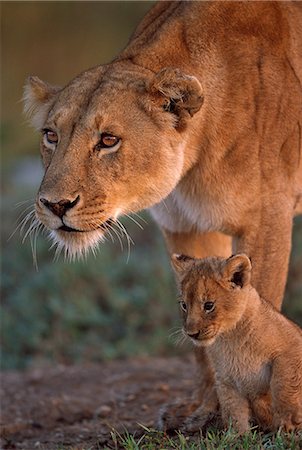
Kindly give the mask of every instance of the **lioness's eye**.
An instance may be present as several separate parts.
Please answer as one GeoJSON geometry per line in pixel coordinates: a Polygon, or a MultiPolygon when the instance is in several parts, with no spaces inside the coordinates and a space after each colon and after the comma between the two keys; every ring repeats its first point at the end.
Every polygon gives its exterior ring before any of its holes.
{"type": "Polygon", "coordinates": [[[46,141],[50,144],[57,144],[58,142],[58,137],[57,133],[53,131],[48,129],[44,129],[43,131],[43,135],[44,135],[46,141]]]}
{"type": "Polygon", "coordinates": [[[204,305],[204,311],[207,312],[212,312],[215,308],[215,303],[210,301],[209,302],[205,302],[204,305]]]}
{"type": "Polygon", "coordinates": [[[99,141],[95,146],[96,150],[106,149],[110,149],[116,147],[117,147],[120,142],[120,138],[117,137],[108,133],[102,133],[99,141]]]}
{"type": "Polygon", "coordinates": [[[185,302],[183,301],[178,302],[180,303],[181,310],[182,309],[185,313],[187,310],[187,306],[185,302]]]}

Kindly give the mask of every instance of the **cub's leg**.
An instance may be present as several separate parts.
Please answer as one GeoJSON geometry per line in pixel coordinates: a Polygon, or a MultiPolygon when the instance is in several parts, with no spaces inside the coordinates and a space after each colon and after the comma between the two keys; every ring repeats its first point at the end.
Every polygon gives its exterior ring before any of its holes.
{"type": "MultiPolygon", "coordinates": [[[[198,408],[202,408],[203,403],[209,397],[217,398],[214,387],[214,375],[205,352],[202,348],[196,348],[195,351],[198,369],[198,373],[196,385],[196,391],[193,393],[192,398],[178,399],[172,403],[165,405],[160,412],[159,423],[160,428],[166,430],[171,430],[179,428],[192,413],[198,408]]],[[[200,258],[212,255],[225,256],[230,256],[231,252],[231,238],[219,233],[172,233],[163,229],[163,233],[166,240],[168,249],[170,254],[174,253],[185,254],[194,257],[200,258]]]]}
{"type": "Polygon", "coordinates": [[[294,346],[292,353],[288,352],[285,357],[276,358],[273,365],[271,383],[272,406],[273,418],[273,427],[276,429],[280,427],[284,428],[287,431],[298,430],[302,430],[302,351],[302,344],[300,347],[294,346]]]}
{"type": "Polygon", "coordinates": [[[228,427],[231,421],[232,426],[238,433],[242,434],[250,429],[249,422],[250,413],[250,409],[248,400],[240,395],[239,392],[230,385],[221,380],[217,380],[216,386],[220,407],[222,419],[224,426],[228,427]]]}
{"type": "Polygon", "coordinates": [[[293,211],[293,207],[285,196],[280,193],[275,195],[276,200],[274,204],[270,204],[270,202],[263,193],[262,205],[261,209],[253,214],[250,221],[239,238],[235,239],[234,249],[236,253],[244,252],[251,258],[253,266],[252,279],[252,283],[259,293],[261,297],[271,302],[280,311],[287,275],[289,258],[291,246],[291,242],[293,211]]]}
{"type": "Polygon", "coordinates": [[[273,426],[272,404],[272,400],[270,392],[257,397],[251,402],[252,416],[256,423],[264,430],[271,430],[273,426]]]}

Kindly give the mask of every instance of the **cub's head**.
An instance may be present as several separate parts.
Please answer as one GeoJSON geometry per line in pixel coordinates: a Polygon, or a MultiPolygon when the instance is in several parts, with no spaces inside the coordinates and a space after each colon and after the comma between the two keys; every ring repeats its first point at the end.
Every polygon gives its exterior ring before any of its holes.
{"type": "Polygon", "coordinates": [[[182,73],[176,69],[164,69],[157,73],[124,62],[116,62],[107,66],[101,66],[83,73],[64,88],[54,87],[32,76],[26,85],[24,94],[25,110],[30,116],[33,124],[41,133],[41,152],[45,173],[36,200],[36,217],[51,233],[53,240],[71,256],[77,255],[96,245],[112,227],[119,216],[147,208],[159,202],[172,191],[192,162],[192,156],[186,156],[184,132],[191,118],[201,107],[203,100],[201,86],[196,78],[182,73]]]}
{"type": "Polygon", "coordinates": [[[183,313],[183,331],[191,338],[195,345],[204,346],[212,344],[219,335],[234,328],[242,316],[246,306],[251,288],[250,282],[251,272],[251,262],[245,254],[238,254],[227,259],[216,257],[201,259],[196,259],[181,255],[172,255],[172,264],[180,282],[181,296],[180,306],[183,313]]]}

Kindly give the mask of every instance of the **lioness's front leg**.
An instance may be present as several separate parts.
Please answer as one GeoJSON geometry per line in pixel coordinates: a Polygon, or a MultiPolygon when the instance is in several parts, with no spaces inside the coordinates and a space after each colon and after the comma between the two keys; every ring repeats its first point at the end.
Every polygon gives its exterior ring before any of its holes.
{"type": "Polygon", "coordinates": [[[219,256],[226,257],[231,255],[231,238],[221,233],[216,232],[200,233],[194,231],[186,233],[174,233],[164,229],[162,229],[170,255],[174,253],[183,254],[197,258],[203,258],[209,256],[219,256]]]}
{"type": "Polygon", "coordinates": [[[278,203],[269,204],[264,197],[261,210],[252,217],[250,223],[236,242],[235,247],[236,252],[242,252],[248,255],[251,259],[253,264],[252,283],[259,293],[261,297],[271,302],[277,309],[281,309],[282,302],[287,276],[289,259],[291,247],[291,243],[293,212],[294,208],[286,197],[282,198],[282,194],[277,195],[278,203]]]}
{"type": "MultiPolygon", "coordinates": [[[[204,349],[200,348],[195,348],[195,352],[198,368],[197,382],[195,391],[190,399],[178,399],[172,403],[164,406],[160,414],[159,422],[160,428],[167,430],[180,428],[184,423],[189,424],[187,420],[197,409],[202,408],[202,404],[207,401],[209,397],[216,397],[214,390],[214,379],[213,372],[210,366],[208,358],[204,349]]],[[[212,255],[227,256],[231,255],[231,238],[220,233],[198,233],[194,232],[188,233],[173,233],[163,229],[168,248],[170,254],[174,253],[185,254],[189,256],[201,258],[212,255]]],[[[192,421],[196,424],[196,419],[192,421]]]]}

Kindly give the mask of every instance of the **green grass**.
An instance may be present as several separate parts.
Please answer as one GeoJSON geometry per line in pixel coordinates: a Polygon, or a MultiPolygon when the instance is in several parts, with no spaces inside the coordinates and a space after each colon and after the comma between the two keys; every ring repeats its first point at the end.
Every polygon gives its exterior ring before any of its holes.
{"type": "MultiPolygon", "coordinates": [[[[241,436],[235,433],[231,428],[226,431],[209,430],[205,433],[198,436],[190,437],[178,432],[175,437],[170,437],[164,433],[155,430],[144,428],[145,433],[140,436],[136,436],[127,432],[123,434],[112,431],[112,438],[116,449],[135,450],[151,450],[155,449],[166,450],[174,449],[181,450],[258,450],[266,449],[279,450],[296,450],[302,447],[302,433],[285,433],[281,432],[264,434],[254,430],[241,436]]],[[[104,447],[109,449],[110,447],[104,447]]]]}
{"type": "Polygon", "coordinates": [[[114,449],[119,450],[197,450],[297,450],[302,448],[302,433],[287,433],[281,432],[264,434],[256,430],[252,431],[240,436],[230,428],[226,431],[208,430],[207,432],[192,436],[187,436],[179,432],[172,437],[162,432],[144,427],[144,433],[131,434],[126,431],[122,434],[114,430],[111,433],[112,443],[108,446],[104,446],[97,443],[92,447],[84,447],[80,446],[76,447],[59,447],[55,450],[110,450],[114,449]]]}

